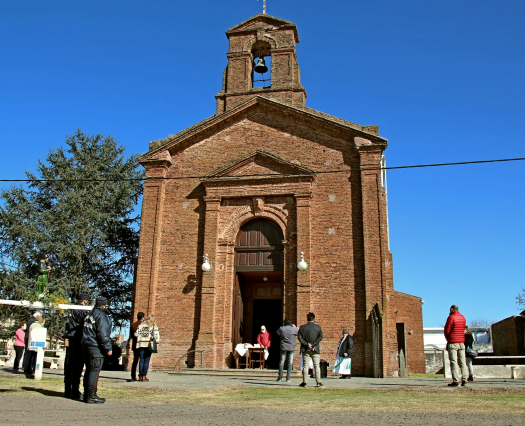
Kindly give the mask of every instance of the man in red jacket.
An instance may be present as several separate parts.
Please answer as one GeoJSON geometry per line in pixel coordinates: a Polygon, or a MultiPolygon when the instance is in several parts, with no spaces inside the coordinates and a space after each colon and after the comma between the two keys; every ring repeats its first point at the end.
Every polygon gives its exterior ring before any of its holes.
{"type": "Polygon", "coordinates": [[[458,360],[462,375],[461,386],[466,386],[466,379],[468,376],[468,371],[466,363],[465,343],[465,336],[464,332],[466,324],[465,317],[459,313],[457,305],[451,305],[450,312],[444,330],[444,334],[447,341],[447,349],[449,357],[453,382],[447,386],[459,386],[459,381],[458,360]]]}

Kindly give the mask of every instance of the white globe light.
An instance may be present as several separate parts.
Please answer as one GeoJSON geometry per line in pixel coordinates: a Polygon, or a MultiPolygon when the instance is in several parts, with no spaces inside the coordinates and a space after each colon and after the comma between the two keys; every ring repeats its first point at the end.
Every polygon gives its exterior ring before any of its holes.
{"type": "Polygon", "coordinates": [[[209,272],[211,269],[211,265],[209,262],[208,255],[207,253],[204,257],[205,260],[201,266],[202,271],[205,272],[209,272]]]}
{"type": "Polygon", "coordinates": [[[297,267],[300,271],[304,271],[306,270],[308,266],[306,262],[304,260],[304,252],[301,252],[301,259],[299,263],[298,262],[297,267]]]}

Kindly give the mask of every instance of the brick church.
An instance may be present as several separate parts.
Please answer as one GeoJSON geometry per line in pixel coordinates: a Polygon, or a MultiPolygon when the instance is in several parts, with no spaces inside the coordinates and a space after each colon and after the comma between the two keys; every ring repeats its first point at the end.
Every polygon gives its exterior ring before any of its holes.
{"type": "Polygon", "coordinates": [[[133,318],[140,311],[155,315],[163,341],[153,359],[155,369],[172,369],[180,357],[190,365],[200,366],[200,356],[190,351],[203,350],[205,368],[232,368],[235,344],[254,343],[260,326],[264,324],[274,337],[268,362],[274,367],[279,357],[279,341],[275,331],[286,317],[299,326],[306,322],[306,313],[314,312],[324,332],[320,356],[333,364],[342,328],[348,328],[356,340],[351,369],[355,376],[388,377],[409,372],[425,372],[421,298],[394,291],[392,257],[389,250],[385,178],[381,168],[387,140],[379,136],[378,126],[363,126],[306,107],[306,90],[301,84],[296,49],[299,38],[296,24],[261,13],[227,30],[229,45],[221,90],[216,96],[216,114],[168,138],[150,143],[149,150],[139,158],[146,170],[139,251],[133,297],[133,318]]]}

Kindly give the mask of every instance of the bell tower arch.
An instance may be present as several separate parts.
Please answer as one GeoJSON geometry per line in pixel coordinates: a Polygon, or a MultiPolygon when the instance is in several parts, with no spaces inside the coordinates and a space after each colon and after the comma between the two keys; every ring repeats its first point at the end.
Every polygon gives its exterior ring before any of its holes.
{"type": "Polygon", "coordinates": [[[306,91],[300,82],[300,76],[296,53],[296,45],[299,41],[296,25],[291,22],[263,14],[259,14],[228,30],[226,34],[229,40],[228,64],[223,74],[223,86],[221,92],[215,95],[217,103],[217,115],[225,112],[245,101],[255,96],[266,97],[297,108],[301,108],[305,106],[306,91]],[[264,80],[262,84],[257,83],[264,80]]]}

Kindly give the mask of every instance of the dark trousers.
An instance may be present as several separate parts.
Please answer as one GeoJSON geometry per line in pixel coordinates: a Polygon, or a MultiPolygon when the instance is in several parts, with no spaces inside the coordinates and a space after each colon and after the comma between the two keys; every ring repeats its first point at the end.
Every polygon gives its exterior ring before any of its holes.
{"type": "Polygon", "coordinates": [[[24,359],[24,370],[25,374],[33,374],[35,373],[37,352],[29,350],[26,348],[24,359]]]}
{"type": "Polygon", "coordinates": [[[70,346],[66,350],[66,357],[64,371],[64,375],[65,393],[69,394],[73,397],[77,397],[79,393],[80,382],[84,364],[84,355],[80,343],[70,342],[70,346]]]}
{"type": "Polygon", "coordinates": [[[147,348],[141,348],[139,349],[140,353],[139,375],[139,376],[143,376],[141,377],[147,376],[148,368],[149,368],[149,364],[152,352],[147,348]]]}
{"type": "Polygon", "coordinates": [[[84,357],[86,365],[86,369],[83,382],[84,391],[85,399],[90,393],[90,391],[96,393],[98,380],[104,361],[104,357],[100,354],[93,355],[85,352],[84,357]]]}
{"type": "Polygon", "coordinates": [[[140,350],[138,349],[134,349],[133,352],[133,360],[131,370],[131,375],[132,379],[136,379],[137,373],[136,375],[137,369],[137,368],[140,358],[140,350]]]}
{"type": "Polygon", "coordinates": [[[19,369],[19,365],[23,355],[24,351],[24,346],[19,346],[15,345],[14,347],[16,355],[15,358],[13,368],[14,371],[18,371],[19,369]]]}

